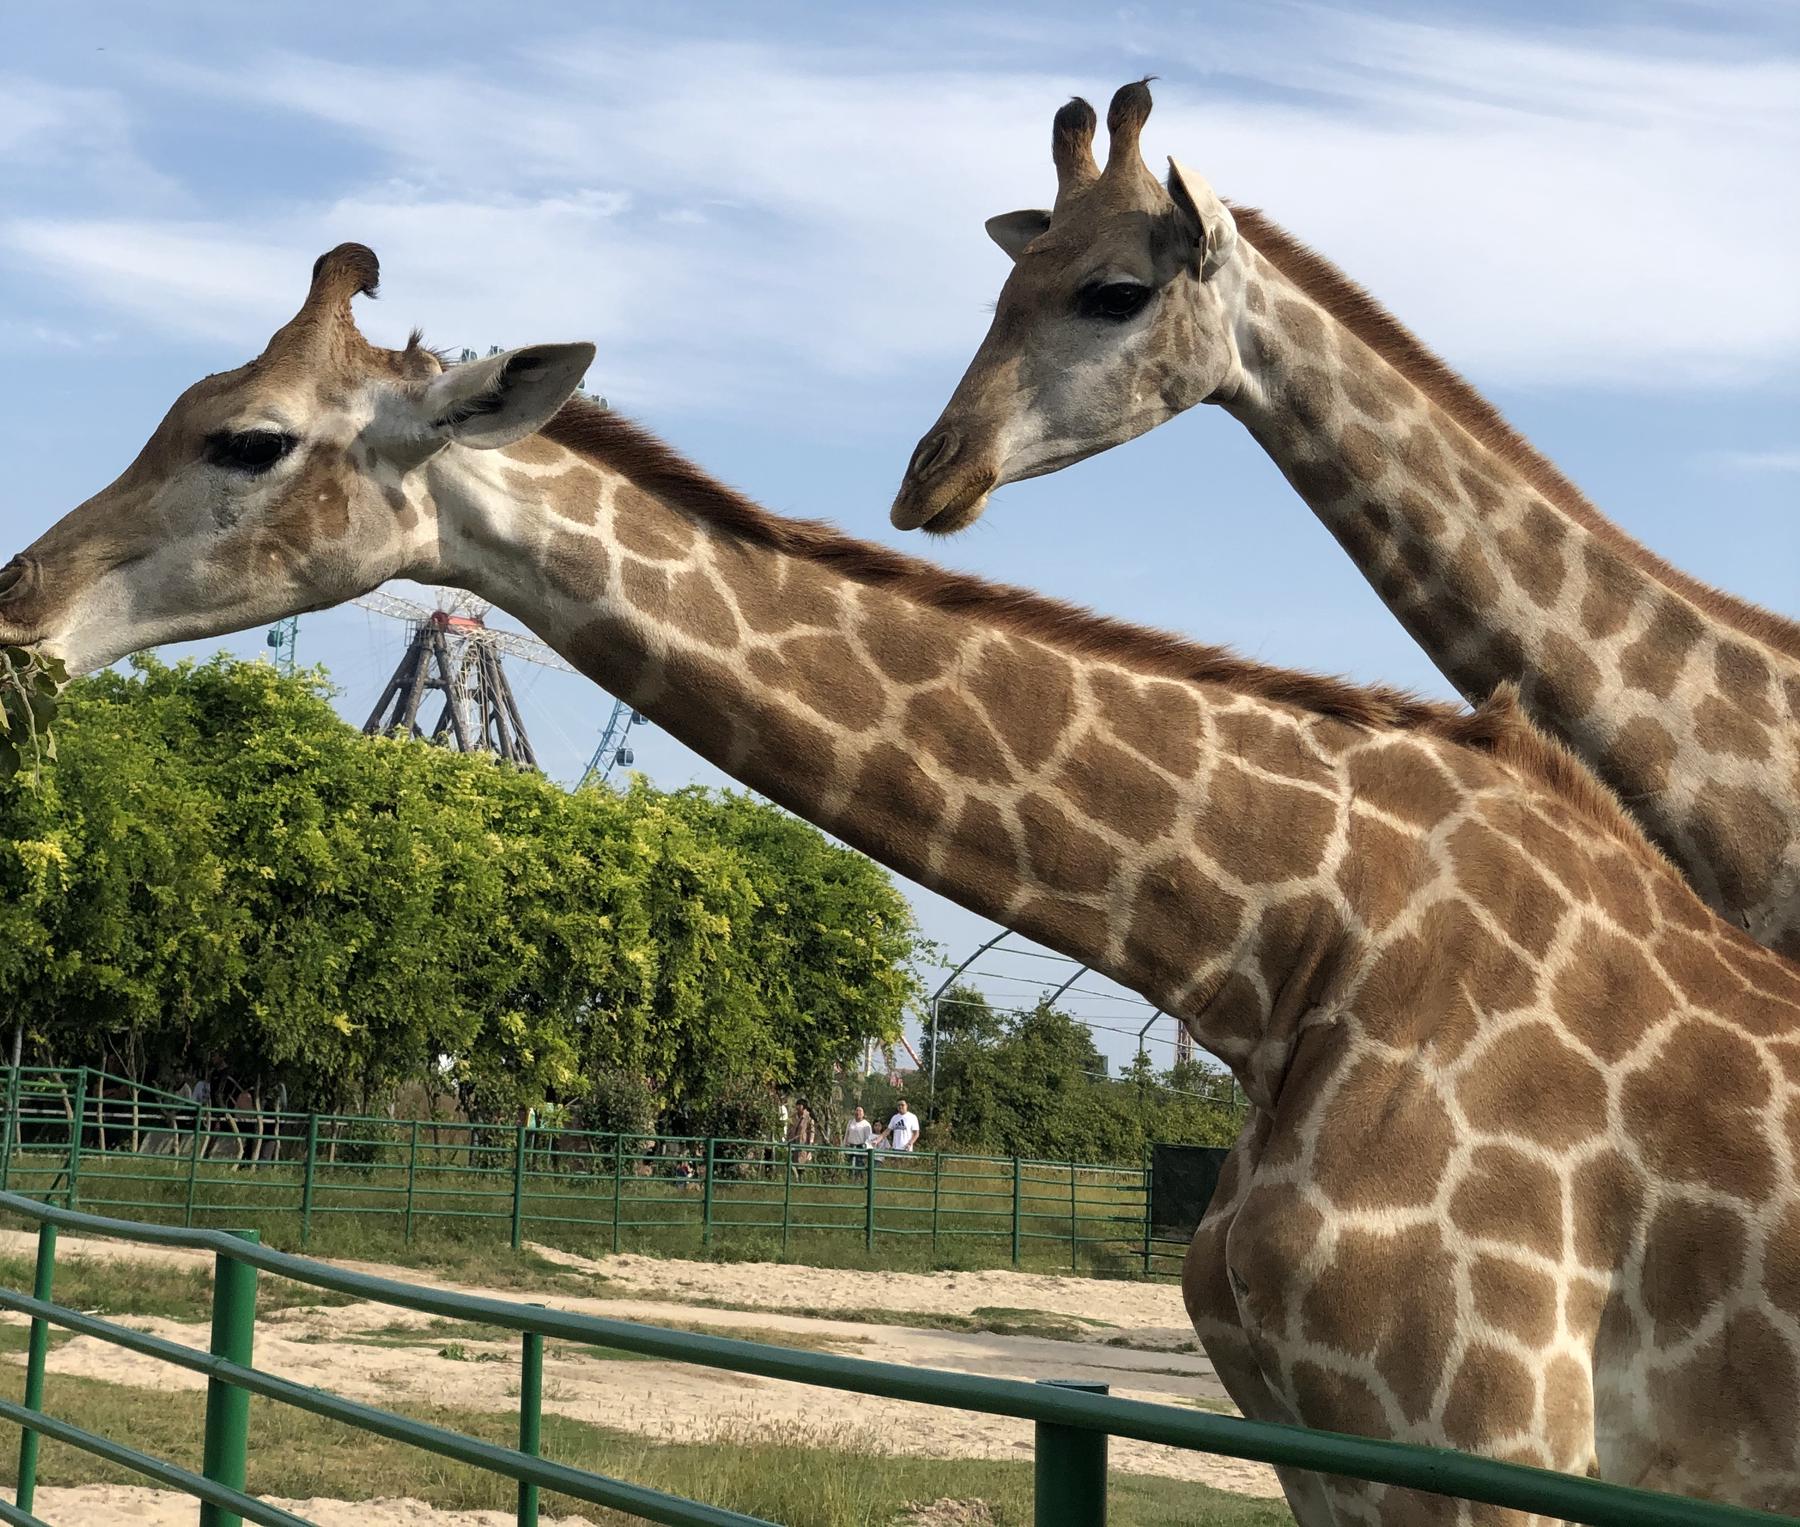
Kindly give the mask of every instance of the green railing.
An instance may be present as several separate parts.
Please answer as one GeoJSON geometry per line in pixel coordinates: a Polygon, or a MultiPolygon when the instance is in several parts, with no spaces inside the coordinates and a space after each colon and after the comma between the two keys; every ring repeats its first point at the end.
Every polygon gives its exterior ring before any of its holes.
{"type": "Polygon", "coordinates": [[[1151,1270],[1146,1173],[1139,1167],[918,1152],[900,1153],[739,1139],[616,1134],[558,1128],[212,1108],[93,1070],[2,1069],[6,1107],[0,1130],[0,1188],[106,1213],[182,1225],[245,1224],[306,1248],[322,1225],[347,1220],[388,1229],[409,1243],[419,1233],[486,1227],[518,1246],[527,1238],[588,1251],[648,1245],[686,1253],[731,1237],[759,1236],[784,1254],[796,1237],[828,1236],[873,1250],[878,1242],[981,1247],[992,1260],[1104,1271],[1151,1270]]]}
{"type": "Polygon", "coordinates": [[[0,1289],[0,1308],[29,1317],[31,1330],[24,1404],[0,1400],[0,1418],[22,1427],[18,1506],[0,1509],[0,1521],[32,1524],[39,1435],[95,1455],[200,1499],[204,1527],[235,1527],[240,1519],[272,1527],[307,1527],[303,1520],[246,1494],[246,1400],[256,1395],[509,1477],[519,1483],[517,1522],[535,1527],[539,1492],[545,1490],[676,1527],[755,1524],[757,1519],[544,1460],[536,1452],[543,1338],[903,1401],[1030,1419],[1036,1424],[1036,1521],[1040,1527],[1096,1527],[1105,1520],[1107,1437],[1115,1436],[1405,1487],[1603,1527],[1763,1527],[1796,1519],[1645,1492],[1477,1457],[1270,1424],[1115,1398],[1081,1387],[996,1379],[796,1350],[563,1312],[400,1283],[273,1251],[228,1232],[135,1224],[44,1205],[16,1194],[0,1193],[0,1209],[39,1224],[34,1294],[0,1289]],[[258,1273],[371,1301],[516,1332],[522,1343],[519,1447],[510,1449],[276,1377],[252,1366],[258,1273]],[[51,1325],[205,1375],[208,1387],[202,1474],[181,1469],[43,1413],[43,1378],[51,1325]],[[207,1352],[57,1305],[53,1295],[58,1229],[146,1244],[211,1252],[215,1260],[212,1338],[207,1352]]]}

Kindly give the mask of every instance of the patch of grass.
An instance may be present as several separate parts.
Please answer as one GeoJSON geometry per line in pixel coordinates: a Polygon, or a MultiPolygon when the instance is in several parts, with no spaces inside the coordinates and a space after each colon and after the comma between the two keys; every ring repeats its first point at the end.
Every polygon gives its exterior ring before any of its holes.
{"type": "MultiPolygon", "coordinates": [[[[709,1444],[645,1438],[546,1414],[543,1424],[543,1453],[557,1461],[798,1527],[880,1527],[901,1514],[905,1502],[953,1498],[988,1502],[997,1527],[1024,1527],[1032,1518],[1032,1466],[1029,1462],[925,1459],[877,1454],[845,1432],[794,1426],[752,1430],[709,1444]]],[[[516,1485],[504,1478],[257,1398],[252,1401],[248,1489],[266,1495],[362,1500],[372,1493],[415,1496],[444,1509],[512,1511],[516,1485]]],[[[205,1395],[198,1392],[160,1393],[51,1373],[47,1396],[54,1415],[195,1470],[200,1467],[205,1395]]],[[[1119,1527],[1293,1527],[1282,1503],[1250,1499],[1183,1482],[1116,1474],[1110,1482],[1110,1518],[1119,1527]]],[[[38,1474],[43,1484],[139,1483],[139,1477],[83,1453],[45,1441],[38,1474]]],[[[489,1441],[509,1443],[516,1437],[516,1414],[409,1405],[405,1413],[489,1441]]],[[[565,1497],[546,1494],[544,1515],[576,1515],[608,1525],[626,1519],[565,1497]]],[[[0,1484],[17,1482],[13,1456],[0,1451],[0,1484]]],[[[17,1395],[23,1376],[1,1377],[8,1393],[17,1395]]]]}
{"type": "Polygon", "coordinates": [[[1091,1318],[1012,1307],[977,1307],[972,1313],[973,1329],[1000,1335],[1037,1337],[1062,1341],[1080,1341],[1095,1328],[1110,1328],[1113,1323],[1091,1318]]]}
{"type": "Polygon", "coordinates": [[[446,1360],[462,1362],[505,1362],[509,1359],[506,1353],[487,1350],[470,1351],[462,1342],[451,1342],[436,1350],[436,1356],[446,1360]]]}
{"type": "MultiPolygon", "coordinates": [[[[1086,1317],[1007,1307],[978,1307],[972,1314],[919,1310],[899,1310],[875,1307],[781,1306],[780,1313],[797,1317],[930,1330],[1039,1337],[1065,1341],[1089,1341],[1095,1328],[1105,1329],[1110,1323],[1086,1317]]],[[[768,1306],[709,1297],[685,1297],[669,1294],[655,1294],[656,1300],[745,1313],[768,1312],[768,1306]]],[[[1201,1351],[1198,1343],[1177,1347],[1161,1341],[1137,1339],[1132,1333],[1121,1333],[1100,1343],[1112,1347],[1159,1352],[1201,1351]]]]}
{"type": "MultiPolygon", "coordinates": [[[[203,1266],[189,1268],[125,1259],[102,1259],[69,1254],[57,1258],[53,1300],[65,1307],[105,1316],[132,1315],[193,1322],[211,1318],[212,1272],[203,1266]]],[[[288,1308],[342,1305],[352,1302],[350,1297],[273,1277],[258,1278],[258,1311],[265,1314],[288,1308]]],[[[29,1290],[33,1286],[34,1268],[30,1258],[0,1255],[0,1283],[9,1288],[29,1290]]]]}
{"type": "Polygon", "coordinates": [[[605,1276],[561,1264],[528,1247],[515,1251],[505,1244],[452,1241],[407,1245],[398,1237],[366,1236],[316,1239],[307,1254],[326,1259],[381,1263],[425,1273],[456,1284],[516,1293],[559,1293],[588,1298],[641,1298],[605,1276]]]}
{"type": "Polygon", "coordinates": [[[1173,1342],[1153,1339],[1137,1333],[1126,1333],[1103,1339],[1103,1345],[1146,1351],[1187,1354],[1200,1354],[1205,1349],[1197,1339],[1184,1339],[1173,1342]]]}
{"type": "MultiPolygon", "coordinates": [[[[0,1325],[0,1353],[22,1353],[28,1351],[29,1325],[24,1318],[10,1319],[0,1325]]],[[[52,1327],[49,1332],[49,1350],[54,1351],[74,1338],[72,1334],[52,1327]]]]}
{"type": "MultiPolygon", "coordinates": [[[[517,1335],[483,1323],[436,1318],[423,1325],[400,1322],[361,1329],[348,1334],[320,1334],[302,1339],[314,1344],[337,1342],[386,1347],[429,1347],[446,1341],[517,1342],[517,1335]]],[[[810,1351],[836,1351],[848,1346],[867,1345],[868,1339],[745,1325],[716,1325],[692,1321],[660,1321],[655,1323],[667,1328],[810,1351]]],[[[565,1344],[549,1349],[566,1356],[611,1360],[653,1360],[637,1352],[601,1345],[565,1344]]]]}

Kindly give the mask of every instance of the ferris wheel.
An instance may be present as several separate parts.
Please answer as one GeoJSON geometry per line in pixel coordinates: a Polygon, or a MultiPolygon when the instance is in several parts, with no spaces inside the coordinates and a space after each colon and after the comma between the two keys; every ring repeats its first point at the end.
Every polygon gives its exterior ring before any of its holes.
{"type": "MultiPolygon", "coordinates": [[[[570,674],[578,672],[553,649],[531,635],[487,624],[491,603],[460,589],[435,588],[432,606],[379,589],[352,602],[360,608],[404,624],[408,632],[406,648],[363,725],[364,733],[411,736],[463,751],[485,751],[534,770],[541,767],[504,663],[510,658],[570,674]]],[[[597,743],[573,788],[608,781],[615,769],[630,769],[636,762],[628,731],[647,720],[624,701],[614,698],[597,743]]],[[[270,627],[266,640],[281,667],[294,671],[298,624],[296,616],[270,627]]]]}

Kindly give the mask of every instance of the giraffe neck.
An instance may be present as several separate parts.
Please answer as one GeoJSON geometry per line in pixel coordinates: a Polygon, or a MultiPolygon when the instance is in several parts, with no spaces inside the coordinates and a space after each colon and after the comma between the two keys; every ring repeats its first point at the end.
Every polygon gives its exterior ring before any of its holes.
{"type": "Polygon", "coordinates": [[[1517,683],[1529,712],[1602,775],[1713,907],[1764,941],[1800,952],[1800,628],[1722,596],[1667,567],[1568,490],[1548,492],[1538,470],[1486,430],[1468,427],[1417,367],[1388,358],[1337,317],[1338,293],[1309,291],[1247,243],[1238,333],[1244,386],[1225,406],[1245,425],[1347,551],[1391,610],[1461,694],[1476,701],[1503,683],[1517,683]]]}
{"type": "Polygon", "coordinates": [[[1354,731],[1239,687],[1152,675],[958,603],[921,592],[943,575],[919,563],[908,576],[864,577],[840,569],[856,552],[807,556],[725,529],[622,473],[537,438],[500,460],[463,452],[433,486],[446,547],[441,577],[466,584],[517,616],[580,668],[725,771],[906,876],[1118,979],[1184,1020],[1197,1041],[1235,1070],[1252,1096],[1272,1097],[1291,1038],[1345,925],[1320,914],[1345,898],[1337,883],[1351,779],[1322,738],[1354,731]]]}

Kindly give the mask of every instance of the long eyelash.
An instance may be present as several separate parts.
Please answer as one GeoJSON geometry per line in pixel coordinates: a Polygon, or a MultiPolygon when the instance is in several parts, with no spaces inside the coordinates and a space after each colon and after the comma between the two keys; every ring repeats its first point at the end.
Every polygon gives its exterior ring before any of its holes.
{"type": "Polygon", "coordinates": [[[211,464],[251,476],[262,475],[269,471],[292,451],[295,441],[292,436],[262,431],[221,432],[208,437],[205,443],[206,458],[211,464]],[[266,434],[275,434],[283,443],[283,448],[265,464],[251,465],[232,459],[232,451],[248,441],[266,434]]]}

